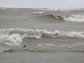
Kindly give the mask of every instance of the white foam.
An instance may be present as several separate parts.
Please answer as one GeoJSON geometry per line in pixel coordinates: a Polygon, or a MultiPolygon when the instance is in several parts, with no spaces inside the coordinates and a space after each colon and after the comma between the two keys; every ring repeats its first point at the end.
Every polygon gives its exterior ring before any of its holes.
{"type": "Polygon", "coordinates": [[[7,34],[4,34],[0,35],[0,41],[6,43],[4,44],[15,45],[20,45],[21,41],[22,43],[22,38],[20,34],[13,34],[9,35],[7,34]]]}
{"type": "Polygon", "coordinates": [[[71,15],[67,17],[68,16],[63,16],[65,21],[69,21],[80,22],[84,22],[84,15],[78,14],[76,15],[71,15]]]}
{"type": "Polygon", "coordinates": [[[54,46],[52,44],[46,43],[42,43],[38,44],[39,47],[43,47],[44,48],[54,46]]]}
{"type": "Polygon", "coordinates": [[[47,8],[43,10],[52,11],[56,11],[67,12],[71,12],[73,10],[84,10],[83,8],[47,8]]]}
{"type": "Polygon", "coordinates": [[[19,45],[24,41],[22,40],[26,37],[31,38],[40,39],[42,37],[49,37],[53,38],[62,37],[66,37],[79,38],[83,38],[84,40],[84,32],[80,32],[70,31],[66,32],[68,31],[61,31],[57,30],[53,32],[52,31],[40,30],[36,29],[38,30],[26,29],[20,29],[16,28],[18,29],[0,29],[0,42],[3,43],[10,45],[19,45]]]}
{"type": "Polygon", "coordinates": [[[45,12],[43,11],[44,12],[39,11],[37,12],[32,12],[35,14],[43,14],[45,12]]]}

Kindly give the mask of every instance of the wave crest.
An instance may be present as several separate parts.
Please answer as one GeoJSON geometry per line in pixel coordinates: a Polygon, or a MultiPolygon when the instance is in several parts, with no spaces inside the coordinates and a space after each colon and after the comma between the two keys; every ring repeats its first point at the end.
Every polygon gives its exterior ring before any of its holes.
{"type": "Polygon", "coordinates": [[[52,31],[40,30],[36,29],[38,30],[26,29],[20,29],[16,28],[18,29],[0,29],[0,42],[3,43],[10,45],[20,45],[23,41],[23,40],[25,37],[32,38],[40,39],[42,37],[49,37],[53,38],[62,37],[66,37],[79,38],[84,38],[84,32],[80,32],[70,31],[66,32],[68,31],[61,31],[57,30],[53,32],[52,31]]]}
{"type": "Polygon", "coordinates": [[[67,17],[68,16],[63,16],[65,21],[69,21],[80,22],[84,22],[84,15],[76,14],[78,15],[71,15],[67,17]]]}
{"type": "Polygon", "coordinates": [[[79,14],[73,15],[63,15],[61,14],[57,15],[51,14],[47,14],[49,15],[45,15],[43,16],[54,18],[58,20],[70,21],[77,22],[84,22],[84,15],[79,14]]]}

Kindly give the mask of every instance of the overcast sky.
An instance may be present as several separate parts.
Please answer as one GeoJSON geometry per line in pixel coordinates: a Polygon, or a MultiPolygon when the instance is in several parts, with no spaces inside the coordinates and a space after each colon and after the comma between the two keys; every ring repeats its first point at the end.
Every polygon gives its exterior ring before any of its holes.
{"type": "Polygon", "coordinates": [[[84,8],[84,0],[0,0],[0,7],[14,7],[27,8],[84,8]]]}

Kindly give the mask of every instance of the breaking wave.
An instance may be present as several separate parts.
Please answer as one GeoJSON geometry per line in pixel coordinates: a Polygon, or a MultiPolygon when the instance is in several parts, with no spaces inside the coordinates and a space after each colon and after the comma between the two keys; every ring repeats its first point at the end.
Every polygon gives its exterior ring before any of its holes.
{"type": "Polygon", "coordinates": [[[51,14],[47,14],[49,15],[44,15],[45,17],[49,17],[54,18],[60,20],[68,21],[79,22],[84,22],[84,15],[79,14],[73,15],[60,15],[62,14],[57,15],[51,14]]]}
{"type": "Polygon", "coordinates": [[[44,12],[39,11],[37,12],[32,12],[35,14],[43,14],[45,12],[43,11],[44,12]]]}
{"type": "Polygon", "coordinates": [[[30,38],[41,39],[41,37],[49,37],[53,38],[62,37],[66,37],[79,38],[83,38],[84,40],[84,32],[80,32],[70,31],[66,32],[68,31],[61,31],[57,30],[53,32],[51,31],[41,30],[35,29],[37,30],[27,29],[20,29],[16,28],[18,29],[0,29],[0,42],[3,43],[10,45],[19,45],[24,41],[22,40],[26,37],[30,38]]]}
{"type": "Polygon", "coordinates": [[[68,16],[64,16],[64,20],[66,21],[70,21],[79,22],[84,22],[84,15],[76,14],[78,15],[71,15],[67,17],[68,16]]]}

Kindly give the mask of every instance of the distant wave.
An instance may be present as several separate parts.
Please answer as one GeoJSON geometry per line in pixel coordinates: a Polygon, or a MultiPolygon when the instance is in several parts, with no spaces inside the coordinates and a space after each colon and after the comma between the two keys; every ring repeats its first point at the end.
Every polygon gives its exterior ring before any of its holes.
{"type": "Polygon", "coordinates": [[[54,18],[60,20],[68,21],[79,22],[84,22],[84,15],[79,14],[73,15],[63,15],[59,14],[59,15],[48,14],[43,16],[48,17],[54,18]]]}
{"type": "Polygon", "coordinates": [[[36,12],[32,12],[35,14],[43,14],[44,12],[45,11],[41,12],[43,11],[40,11],[36,12]]]}
{"type": "Polygon", "coordinates": [[[60,20],[64,20],[63,16],[59,15],[47,14],[48,15],[43,15],[43,17],[47,17],[56,19],[60,20]]]}
{"type": "Polygon", "coordinates": [[[57,11],[66,12],[70,12],[72,10],[84,10],[84,8],[68,8],[70,9],[66,8],[68,9],[56,8],[31,8],[31,10],[36,10],[49,11],[57,11]]]}
{"type": "Polygon", "coordinates": [[[30,38],[41,39],[41,37],[49,37],[53,38],[62,37],[66,37],[79,38],[83,38],[84,40],[84,32],[68,31],[69,32],[65,31],[61,31],[57,30],[53,32],[52,31],[40,30],[36,29],[38,30],[26,29],[20,29],[16,28],[18,29],[0,29],[0,42],[3,43],[10,45],[19,45],[24,41],[22,40],[26,37],[30,38]]]}
{"type": "Polygon", "coordinates": [[[72,8],[68,9],[67,7],[67,9],[57,8],[12,8],[0,7],[0,10],[31,10],[44,11],[56,11],[65,12],[69,12],[75,10],[84,10],[84,8],[72,8]]]}
{"type": "MultiPolygon", "coordinates": [[[[48,9],[48,8],[36,8],[36,9],[32,9],[32,8],[4,8],[2,7],[0,8],[0,10],[15,10],[16,12],[17,10],[22,10],[23,11],[23,13],[25,12],[24,10],[27,10],[28,12],[31,10],[33,10],[33,12],[32,13],[34,13],[34,14],[42,14],[42,16],[45,16],[46,17],[54,18],[58,20],[64,20],[64,21],[73,21],[73,22],[84,22],[84,14],[69,14],[69,15],[63,15],[66,14],[71,11],[76,12],[72,10],[76,10],[78,12],[78,10],[80,10],[80,12],[79,13],[82,11],[82,13],[83,13],[84,9],[48,9]],[[67,12],[67,13],[63,13],[63,12],[67,12]],[[59,14],[56,14],[56,13],[59,13],[59,14]],[[58,12],[59,10],[60,12],[58,12]],[[49,11],[49,12],[46,11],[49,11]],[[54,11],[54,14],[53,14],[54,11]],[[50,12],[50,14],[49,13],[50,12]],[[28,11],[29,10],[29,11],[28,11]],[[57,12],[56,11],[57,11],[57,12]],[[56,13],[55,12],[56,12],[56,13]],[[48,14],[47,14],[48,13],[48,14]],[[62,14],[61,13],[62,13],[62,14]]],[[[39,15],[38,16],[39,16],[39,15]]]]}

